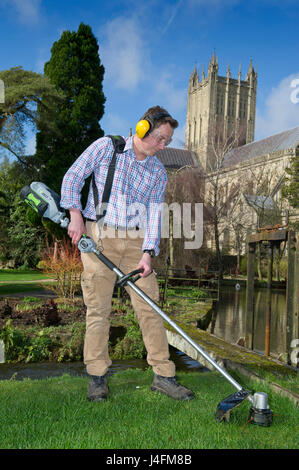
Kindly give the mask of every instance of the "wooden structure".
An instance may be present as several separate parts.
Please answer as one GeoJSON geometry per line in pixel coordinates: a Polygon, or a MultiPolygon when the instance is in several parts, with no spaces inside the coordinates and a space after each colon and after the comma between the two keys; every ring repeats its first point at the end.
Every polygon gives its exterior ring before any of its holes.
{"type": "Polygon", "coordinates": [[[247,251],[248,255],[247,278],[246,301],[246,346],[253,350],[254,318],[254,263],[257,244],[261,243],[267,244],[268,252],[267,300],[265,338],[265,355],[269,356],[270,352],[271,302],[272,273],[273,269],[273,252],[283,241],[287,242],[288,263],[286,297],[286,311],[281,313],[284,315],[284,328],[282,333],[284,336],[284,350],[287,354],[289,363],[291,355],[292,341],[299,339],[299,323],[298,319],[299,301],[299,234],[293,231],[279,228],[281,229],[270,229],[262,231],[259,233],[249,235],[247,239],[247,251]]]}

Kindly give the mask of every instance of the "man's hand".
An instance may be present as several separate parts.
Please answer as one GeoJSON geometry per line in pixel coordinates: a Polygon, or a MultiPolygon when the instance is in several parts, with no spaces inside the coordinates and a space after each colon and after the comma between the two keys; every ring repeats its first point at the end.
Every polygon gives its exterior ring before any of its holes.
{"type": "Polygon", "coordinates": [[[141,277],[147,277],[152,272],[151,259],[150,255],[148,253],[144,253],[137,267],[137,269],[143,269],[143,272],[141,273],[140,274],[141,277]]]}
{"type": "Polygon", "coordinates": [[[86,231],[82,215],[81,216],[81,211],[77,209],[71,209],[69,210],[70,214],[70,222],[68,226],[68,235],[69,235],[71,239],[73,244],[78,244],[82,236],[86,231]]]}

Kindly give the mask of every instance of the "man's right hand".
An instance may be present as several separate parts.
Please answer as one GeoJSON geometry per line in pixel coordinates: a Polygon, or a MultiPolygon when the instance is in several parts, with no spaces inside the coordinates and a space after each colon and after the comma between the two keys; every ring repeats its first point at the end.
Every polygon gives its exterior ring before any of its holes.
{"type": "Polygon", "coordinates": [[[78,244],[83,234],[86,233],[86,230],[81,212],[79,209],[71,209],[69,210],[70,214],[70,222],[68,226],[68,235],[69,235],[71,239],[73,244],[78,244]]]}

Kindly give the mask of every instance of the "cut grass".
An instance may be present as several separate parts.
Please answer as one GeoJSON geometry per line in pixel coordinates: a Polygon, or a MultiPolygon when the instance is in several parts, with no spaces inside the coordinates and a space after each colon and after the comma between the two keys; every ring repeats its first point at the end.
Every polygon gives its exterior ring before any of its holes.
{"type": "Polygon", "coordinates": [[[0,296],[8,296],[12,294],[40,291],[48,288],[50,280],[50,276],[38,271],[34,270],[10,270],[0,269],[0,296]],[[39,283],[38,281],[47,281],[49,278],[48,282],[39,283]]]}
{"type": "Polygon", "coordinates": [[[35,292],[47,289],[47,284],[45,283],[41,284],[37,283],[24,283],[20,284],[16,283],[10,284],[3,283],[1,284],[0,285],[0,296],[8,296],[12,294],[16,294],[30,292],[35,292]]]}
{"type": "Polygon", "coordinates": [[[299,449],[298,434],[299,410],[291,401],[276,394],[266,387],[258,384],[250,384],[255,390],[268,392],[269,402],[274,414],[272,426],[266,428],[247,423],[251,403],[246,401],[232,412],[230,423],[218,423],[214,416],[218,402],[232,392],[232,386],[218,374],[213,372],[201,373],[178,373],[178,380],[195,392],[195,399],[187,402],[179,402],[160,394],[151,392],[150,387],[153,375],[151,370],[129,369],[118,373],[109,378],[110,395],[106,402],[93,403],[86,400],[88,379],[83,377],[71,377],[67,375],[44,380],[2,381],[0,388],[0,440],[2,449],[197,449],[299,449]]]}
{"type": "Polygon", "coordinates": [[[0,280],[1,282],[8,281],[12,281],[16,282],[21,281],[29,281],[47,279],[51,277],[50,275],[47,275],[39,271],[33,270],[10,270],[0,269],[0,280]]]}

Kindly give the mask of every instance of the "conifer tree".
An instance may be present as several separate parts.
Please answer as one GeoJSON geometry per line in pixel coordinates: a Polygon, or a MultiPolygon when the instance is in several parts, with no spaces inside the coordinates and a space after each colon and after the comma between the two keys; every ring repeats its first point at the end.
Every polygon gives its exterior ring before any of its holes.
{"type": "Polygon", "coordinates": [[[289,204],[294,208],[299,208],[299,151],[297,148],[296,154],[292,159],[290,166],[285,170],[288,175],[286,179],[286,184],[284,187],[282,192],[284,197],[288,200],[289,204]]]}
{"type": "Polygon", "coordinates": [[[103,115],[105,99],[102,87],[104,68],[101,64],[98,52],[98,43],[89,26],[81,23],[77,32],[66,31],[62,33],[61,38],[53,44],[50,60],[45,64],[44,72],[58,91],[64,93],[64,100],[49,117],[53,122],[53,129],[49,130],[43,126],[38,129],[37,138],[36,158],[39,162],[41,168],[40,172],[41,180],[60,193],[61,182],[66,171],[80,154],[94,141],[104,135],[99,122],[103,115]]]}

